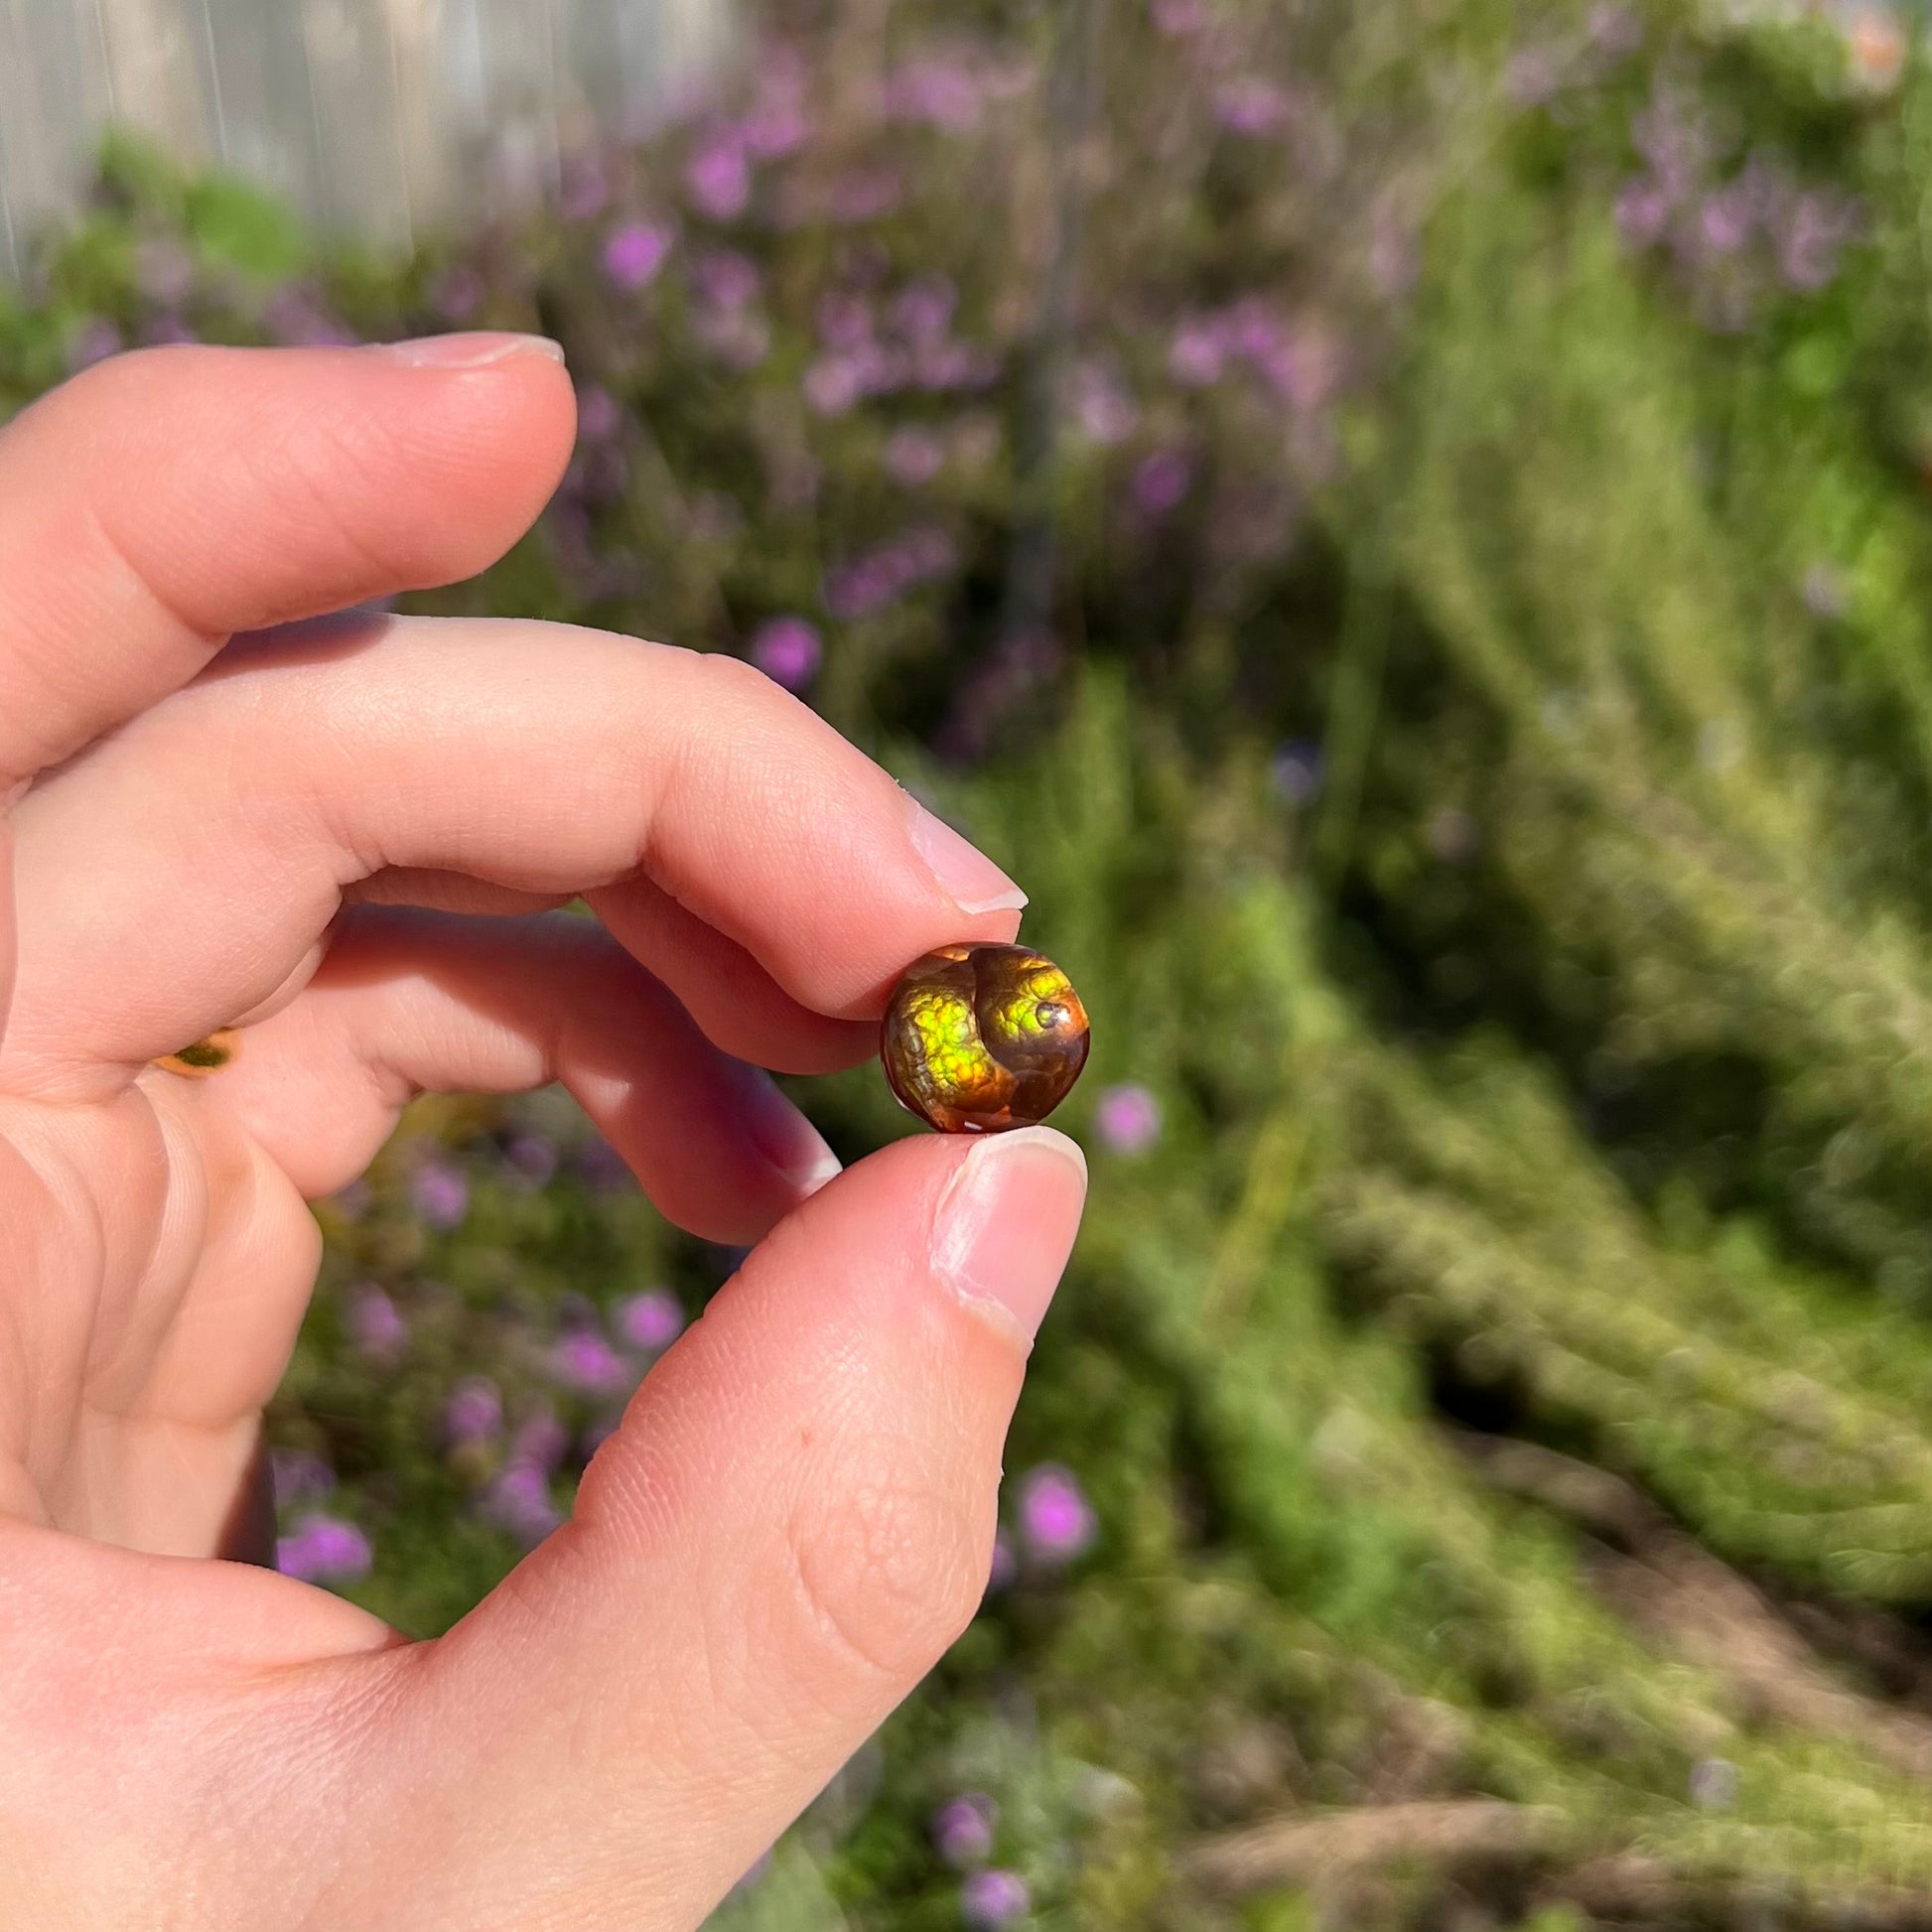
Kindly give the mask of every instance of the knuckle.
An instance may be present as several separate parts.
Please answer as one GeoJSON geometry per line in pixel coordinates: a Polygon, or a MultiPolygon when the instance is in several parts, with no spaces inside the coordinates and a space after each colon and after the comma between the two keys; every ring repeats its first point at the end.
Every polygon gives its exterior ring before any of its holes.
{"type": "Polygon", "coordinates": [[[801,1670],[820,1664],[868,1678],[903,1684],[928,1670],[971,1619],[983,1595],[992,1529],[943,1485],[900,1474],[877,1473],[829,1499],[811,1501],[791,1519],[789,1542],[801,1670]]]}

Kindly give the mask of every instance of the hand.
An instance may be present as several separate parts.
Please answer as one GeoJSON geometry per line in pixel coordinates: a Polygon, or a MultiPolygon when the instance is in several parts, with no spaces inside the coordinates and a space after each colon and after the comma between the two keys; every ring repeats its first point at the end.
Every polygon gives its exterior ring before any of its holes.
{"type": "Polygon", "coordinates": [[[846,1173],[756,1065],[808,1073],[860,1061],[897,971],[938,942],[1012,937],[1021,896],[802,705],[739,662],[557,625],[316,615],[475,572],[523,531],[561,475],[574,427],[569,380],[544,344],[472,336],[389,350],[148,350],[91,369],[0,431],[0,1918],[9,1928],[589,1932],[692,1927],[939,1656],[976,1608],[989,1569],[1001,1447],[1029,1344],[1074,1235],[1084,1184],[1077,1150],[1043,1128],[978,1141],[909,1138],[846,1173]],[[519,1091],[556,1079],[573,1092],[671,1219],[712,1240],[761,1245],[644,1384],[585,1474],[574,1517],[445,1637],[415,1643],[339,1598],[242,1560],[266,1548],[259,1426],[312,1291],[319,1236],[304,1204],[355,1176],[420,1090],[519,1091]],[[186,1080],[149,1062],[237,1021],[242,1051],[212,1078],[186,1080]],[[598,922],[553,910],[582,894],[598,922]]]}

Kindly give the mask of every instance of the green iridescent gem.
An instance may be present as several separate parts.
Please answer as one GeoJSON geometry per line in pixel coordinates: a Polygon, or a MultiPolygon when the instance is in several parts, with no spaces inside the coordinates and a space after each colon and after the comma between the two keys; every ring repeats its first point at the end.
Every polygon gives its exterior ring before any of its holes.
{"type": "Polygon", "coordinates": [[[1089,1023],[1084,1007],[1064,973],[1047,958],[1023,946],[987,944],[945,946],[913,962],[895,991],[882,1024],[881,1056],[892,1090],[902,1106],[943,1133],[996,1132],[1043,1121],[1072,1088],[1084,1065],[1089,1047],[1089,1023]]]}

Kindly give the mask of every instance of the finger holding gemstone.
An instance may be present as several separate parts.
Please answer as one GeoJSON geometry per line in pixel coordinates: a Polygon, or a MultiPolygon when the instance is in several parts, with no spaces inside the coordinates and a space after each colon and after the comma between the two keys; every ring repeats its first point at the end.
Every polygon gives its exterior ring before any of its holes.
{"type": "Polygon", "coordinates": [[[945,1133],[995,1132],[1036,1124],[1052,1112],[1078,1079],[1089,1049],[1089,1021],[1083,1006],[1066,975],[1045,956],[1020,945],[959,945],[942,947],[912,963],[895,990],[882,1025],[881,1057],[894,1094],[908,1111],[945,1133]]]}

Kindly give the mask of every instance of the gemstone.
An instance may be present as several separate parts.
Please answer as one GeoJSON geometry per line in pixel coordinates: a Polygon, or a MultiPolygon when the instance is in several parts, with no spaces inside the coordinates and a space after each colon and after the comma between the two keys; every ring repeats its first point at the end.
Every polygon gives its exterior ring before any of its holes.
{"type": "Polygon", "coordinates": [[[1050,1114],[1077,1081],[1089,1051],[1089,1023],[1083,1005],[1064,973],[1047,958],[1022,945],[957,945],[940,947],[909,966],[892,996],[882,1026],[881,1057],[893,1092],[902,1106],[943,1133],[995,1132],[1035,1124],[1050,1114]]]}

